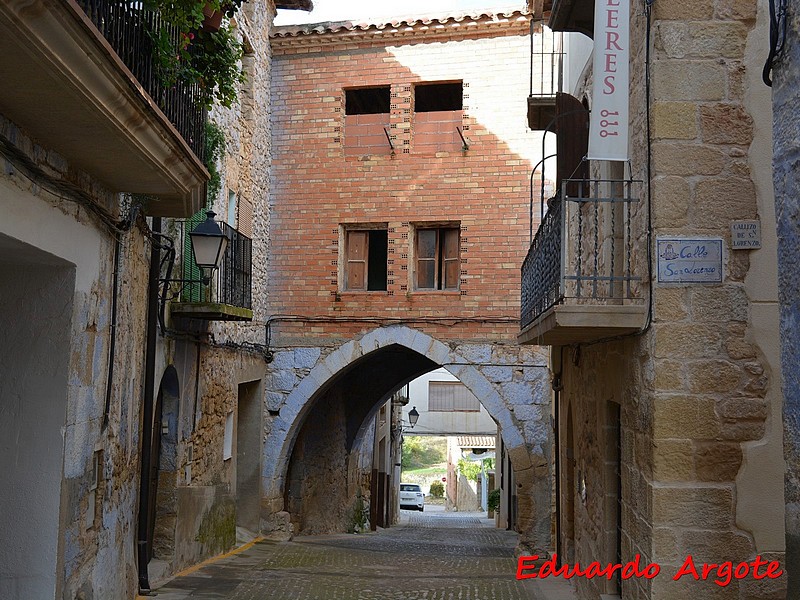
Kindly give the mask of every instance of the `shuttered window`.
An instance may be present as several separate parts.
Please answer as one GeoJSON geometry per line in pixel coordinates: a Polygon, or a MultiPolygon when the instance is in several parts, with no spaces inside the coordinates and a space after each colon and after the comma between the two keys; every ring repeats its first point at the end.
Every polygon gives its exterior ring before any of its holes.
{"type": "Polygon", "coordinates": [[[345,280],[345,289],[352,291],[385,291],[387,287],[388,232],[384,229],[375,229],[371,230],[350,230],[346,232],[345,257],[346,261],[345,280]]]}
{"type": "Polygon", "coordinates": [[[461,382],[440,382],[430,381],[429,386],[428,412],[432,412],[436,411],[443,412],[475,412],[480,410],[480,402],[461,382]]]}
{"type": "Polygon", "coordinates": [[[460,267],[459,245],[460,247],[459,228],[455,227],[443,228],[416,228],[416,253],[415,288],[419,290],[455,290],[459,289],[460,267]]]}

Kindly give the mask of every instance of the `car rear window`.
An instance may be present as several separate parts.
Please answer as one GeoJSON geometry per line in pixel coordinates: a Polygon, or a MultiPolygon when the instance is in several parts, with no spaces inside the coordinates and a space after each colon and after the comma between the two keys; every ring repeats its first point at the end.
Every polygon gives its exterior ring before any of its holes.
{"type": "Polygon", "coordinates": [[[419,485],[401,484],[400,489],[402,491],[410,491],[417,492],[421,491],[419,485]]]}

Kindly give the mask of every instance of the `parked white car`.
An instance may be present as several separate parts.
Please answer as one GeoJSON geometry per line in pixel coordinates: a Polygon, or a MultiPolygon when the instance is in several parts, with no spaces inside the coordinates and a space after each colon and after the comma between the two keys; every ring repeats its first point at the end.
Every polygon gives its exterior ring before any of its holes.
{"type": "Polygon", "coordinates": [[[400,507],[402,508],[414,510],[424,511],[424,507],[425,497],[419,484],[401,483],[400,486],[399,499],[400,507]]]}

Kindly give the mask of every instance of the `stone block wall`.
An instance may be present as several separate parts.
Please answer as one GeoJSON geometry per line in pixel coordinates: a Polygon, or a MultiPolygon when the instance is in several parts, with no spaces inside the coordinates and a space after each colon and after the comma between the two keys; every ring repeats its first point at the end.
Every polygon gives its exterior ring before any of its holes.
{"type": "Polygon", "coordinates": [[[545,553],[550,550],[551,497],[548,459],[550,449],[549,412],[545,360],[537,349],[491,343],[443,343],[424,332],[403,326],[377,328],[342,345],[277,347],[266,379],[268,410],[266,425],[262,526],[265,531],[285,533],[347,531],[351,498],[348,494],[348,453],[354,448],[363,428],[373,426],[369,417],[400,385],[442,364],[477,396],[489,413],[497,420],[518,481],[520,547],[545,553]]]}
{"type": "Polygon", "coordinates": [[[800,122],[800,95],[797,90],[800,79],[800,23],[792,10],[787,15],[787,40],[782,53],[773,66],[773,93],[774,179],[778,240],[779,297],[781,309],[780,335],[784,399],[784,438],[785,460],[788,467],[785,483],[786,517],[786,563],[790,568],[788,589],[790,598],[800,594],[800,571],[790,567],[800,564],[800,473],[796,467],[800,462],[800,428],[797,423],[800,412],[800,368],[800,337],[797,300],[800,296],[799,281],[797,269],[798,242],[800,235],[798,228],[798,157],[800,122]]]}
{"type": "MultiPolygon", "coordinates": [[[[751,577],[719,589],[712,583],[670,579],[690,553],[697,562],[745,561],[758,555],[775,561],[784,559],[781,439],[781,378],[778,366],[777,285],[770,163],[770,117],[761,75],[760,39],[764,39],[766,4],[710,1],[652,4],[651,143],[648,149],[644,120],[645,17],[637,4],[631,11],[631,165],[634,177],[649,182],[654,245],[656,236],[721,237],[725,248],[725,277],[722,284],[660,285],[651,280],[652,319],[646,333],[629,339],[564,349],[561,427],[563,511],[574,515],[575,559],[608,561],[615,553],[616,499],[613,492],[613,428],[608,426],[609,409],[618,403],[621,417],[622,561],[640,553],[643,562],[658,562],[663,573],[651,581],[636,578],[622,582],[624,598],[684,598],[692,594],[712,594],[726,598],[774,598],[784,593],[786,579],[756,581],[751,577]],[[757,218],[762,222],[761,250],[731,250],[730,221],[757,218]],[[567,482],[567,417],[572,410],[574,475],[567,482]],[[652,172],[647,171],[647,150],[652,156],[652,172]]],[[[583,579],[578,583],[584,598],[615,592],[616,585],[583,579]]],[[[646,232],[646,213],[639,213],[641,231],[646,232]]],[[[562,528],[565,549],[569,532],[562,528]]]]}

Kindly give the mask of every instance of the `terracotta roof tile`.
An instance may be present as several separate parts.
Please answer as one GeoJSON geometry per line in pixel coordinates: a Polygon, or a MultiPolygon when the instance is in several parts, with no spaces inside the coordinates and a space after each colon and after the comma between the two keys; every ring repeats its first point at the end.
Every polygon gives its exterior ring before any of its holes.
{"type": "Polygon", "coordinates": [[[316,23],[279,26],[273,29],[272,37],[279,38],[295,37],[319,34],[331,34],[364,31],[375,31],[405,29],[411,30],[423,27],[461,23],[465,21],[502,21],[524,16],[528,14],[528,10],[515,7],[511,7],[507,9],[497,9],[474,12],[443,15],[420,15],[409,17],[398,17],[359,22],[351,21],[331,21],[316,23]]]}

